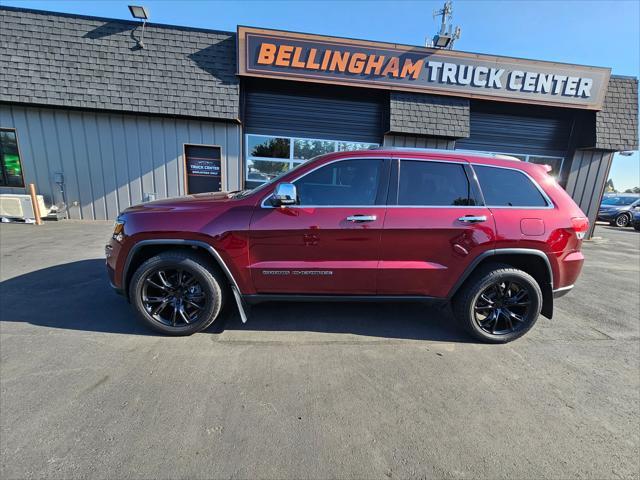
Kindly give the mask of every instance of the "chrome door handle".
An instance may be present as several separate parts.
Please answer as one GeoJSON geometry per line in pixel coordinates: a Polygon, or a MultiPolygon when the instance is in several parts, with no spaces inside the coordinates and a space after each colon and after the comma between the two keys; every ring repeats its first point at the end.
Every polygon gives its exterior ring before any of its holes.
{"type": "Polygon", "coordinates": [[[475,223],[484,222],[488,219],[485,215],[479,216],[468,215],[459,218],[457,219],[461,222],[470,223],[475,223]]]}
{"type": "Polygon", "coordinates": [[[347,216],[346,220],[352,222],[369,222],[374,221],[378,218],[377,217],[376,215],[355,215],[351,216],[347,216]]]}

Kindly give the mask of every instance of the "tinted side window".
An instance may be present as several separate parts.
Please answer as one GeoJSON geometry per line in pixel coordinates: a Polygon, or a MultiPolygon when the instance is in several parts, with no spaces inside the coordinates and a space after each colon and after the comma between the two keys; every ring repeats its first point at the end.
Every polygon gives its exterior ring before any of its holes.
{"type": "Polygon", "coordinates": [[[300,205],[339,206],[360,206],[375,205],[383,167],[384,159],[361,159],[339,161],[322,167],[314,171],[294,182],[297,188],[300,205]]]}
{"type": "Polygon", "coordinates": [[[484,166],[474,166],[485,200],[486,206],[507,206],[530,207],[543,207],[547,206],[547,202],[537,188],[527,176],[521,172],[514,170],[484,166]]]}
{"type": "Polygon", "coordinates": [[[463,165],[459,164],[437,162],[402,160],[400,164],[398,196],[398,205],[450,206],[467,205],[474,205],[475,202],[471,193],[470,183],[466,175],[463,165]]]}

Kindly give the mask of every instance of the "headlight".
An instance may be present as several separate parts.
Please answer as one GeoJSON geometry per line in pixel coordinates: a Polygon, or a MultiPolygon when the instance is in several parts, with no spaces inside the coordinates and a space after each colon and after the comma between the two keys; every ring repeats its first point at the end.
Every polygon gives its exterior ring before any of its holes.
{"type": "Polygon", "coordinates": [[[120,243],[123,241],[125,235],[124,231],[125,221],[123,217],[122,216],[118,216],[115,222],[113,234],[112,233],[112,238],[120,243]]]}

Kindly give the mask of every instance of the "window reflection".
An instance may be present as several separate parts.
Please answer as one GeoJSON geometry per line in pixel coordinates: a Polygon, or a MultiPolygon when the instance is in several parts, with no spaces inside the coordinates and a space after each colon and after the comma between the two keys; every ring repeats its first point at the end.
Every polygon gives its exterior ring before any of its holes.
{"type": "Polygon", "coordinates": [[[248,139],[248,155],[251,157],[276,158],[290,158],[290,139],[278,137],[266,137],[250,135],[248,139]]]}
{"type": "Polygon", "coordinates": [[[265,182],[302,163],[317,156],[338,151],[347,151],[364,150],[380,146],[375,143],[330,140],[261,135],[250,134],[246,136],[247,166],[246,164],[245,179],[247,185],[252,187],[257,184],[265,182]],[[272,161],[268,159],[279,159],[272,161]]]}

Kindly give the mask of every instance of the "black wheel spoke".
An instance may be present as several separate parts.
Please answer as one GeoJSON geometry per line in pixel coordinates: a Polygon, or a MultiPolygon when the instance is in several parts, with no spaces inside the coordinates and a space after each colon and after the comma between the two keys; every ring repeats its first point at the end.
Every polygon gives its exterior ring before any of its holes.
{"type": "Polygon", "coordinates": [[[188,299],[185,299],[185,303],[186,303],[199,310],[201,310],[203,307],[192,301],[188,299]]]}
{"type": "Polygon", "coordinates": [[[507,309],[508,314],[509,318],[521,323],[524,322],[524,318],[507,309]]]}
{"type": "Polygon", "coordinates": [[[169,301],[169,299],[165,299],[154,309],[153,309],[151,313],[152,315],[156,315],[161,311],[168,305],[169,301]]]}
{"type": "Polygon", "coordinates": [[[174,305],[173,304],[172,310],[172,314],[171,318],[172,326],[176,327],[177,311],[177,307],[174,305]]]}
{"type": "Polygon", "coordinates": [[[183,327],[194,324],[200,320],[200,313],[205,310],[208,298],[196,276],[189,271],[182,268],[163,268],[154,271],[147,275],[142,284],[141,299],[144,307],[154,320],[168,327],[183,327]]]}
{"type": "Polygon", "coordinates": [[[513,325],[510,314],[511,312],[510,313],[507,309],[503,310],[501,308],[500,312],[505,318],[506,319],[506,323],[510,331],[511,330],[513,329],[513,325]]]}
{"type": "Polygon", "coordinates": [[[488,304],[488,305],[493,306],[494,302],[483,293],[484,294],[481,294],[479,298],[488,304]]]}
{"type": "Polygon", "coordinates": [[[164,296],[166,297],[145,297],[144,300],[145,302],[154,303],[159,303],[163,302],[169,298],[169,297],[164,296]]]}
{"type": "Polygon", "coordinates": [[[528,287],[515,280],[499,280],[486,287],[478,296],[473,307],[473,315],[478,326],[487,333],[494,335],[504,335],[515,331],[524,327],[532,303],[528,287]]]}
{"type": "Polygon", "coordinates": [[[183,307],[184,306],[180,306],[178,310],[179,313],[185,323],[190,324],[190,319],[188,315],[185,311],[183,307]]]}
{"type": "Polygon", "coordinates": [[[168,280],[164,271],[158,271],[157,274],[158,277],[162,283],[162,285],[166,288],[171,288],[172,286],[168,280]]]}
{"type": "Polygon", "coordinates": [[[148,278],[144,281],[148,284],[154,287],[163,291],[167,291],[169,289],[163,285],[155,282],[150,278],[148,278]]]}
{"type": "Polygon", "coordinates": [[[509,307],[525,307],[530,305],[530,302],[528,301],[525,302],[511,303],[508,304],[509,307]]]}

